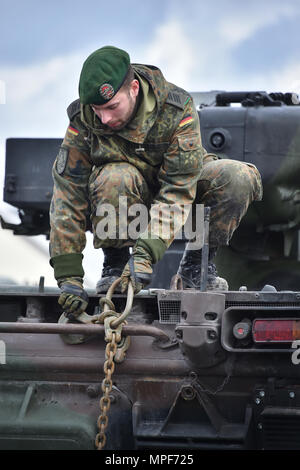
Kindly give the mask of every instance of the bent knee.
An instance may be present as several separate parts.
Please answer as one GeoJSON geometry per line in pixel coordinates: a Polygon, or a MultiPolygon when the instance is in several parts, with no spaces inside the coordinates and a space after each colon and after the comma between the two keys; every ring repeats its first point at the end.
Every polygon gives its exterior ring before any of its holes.
{"type": "Polygon", "coordinates": [[[99,183],[105,183],[109,182],[113,184],[126,184],[126,182],[130,182],[133,180],[138,180],[141,182],[145,179],[137,168],[130,164],[125,162],[119,162],[117,163],[109,163],[100,168],[95,179],[97,179],[99,183]]]}
{"type": "Polygon", "coordinates": [[[233,197],[238,197],[239,193],[244,198],[246,194],[250,200],[261,200],[262,196],[262,183],[260,174],[254,164],[228,159],[219,159],[217,160],[213,160],[204,165],[201,180],[204,180],[210,183],[210,189],[216,189],[220,188],[224,191],[231,193],[233,197]]]}
{"type": "Polygon", "coordinates": [[[92,206],[95,207],[100,203],[108,202],[114,205],[118,204],[119,198],[125,195],[128,199],[128,204],[140,203],[147,202],[150,196],[147,184],[144,178],[138,169],[131,165],[125,162],[119,162],[117,163],[109,163],[100,168],[96,168],[91,176],[89,183],[89,193],[92,206]]]}

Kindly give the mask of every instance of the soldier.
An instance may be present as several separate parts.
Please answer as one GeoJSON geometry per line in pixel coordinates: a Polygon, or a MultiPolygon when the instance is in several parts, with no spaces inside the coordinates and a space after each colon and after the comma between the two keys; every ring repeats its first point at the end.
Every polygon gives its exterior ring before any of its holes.
{"type": "MultiPolygon", "coordinates": [[[[95,249],[102,248],[104,255],[102,276],[96,287],[97,293],[105,292],[116,278],[121,277],[121,289],[124,293],[131,278],[135,293],[151,282],[152,265],[161,259],[186,219],[185,214],[178,222],[176,212],[173,212],[172,229],[166,232],[163,227],[170,214],[169,208],[193,207],[200,202],[211,207],[210,246],[207,289],[224,290],[229,289],[226,280],[218,277],[213,260],[219,245],[227,245],[251,202],[262,198],[262,189],[260,176],[255,166],[231,160],[222,160],[214,155],[206,153],[202,146],[198,116],[191,97],[186,91],[166,81],[161,71],[154,66],[131,64],[128,53],[112,46],[107,46],[93,52],[83,64],[79,82],[79,99],[72,103],[67,110],[70,122],[53,168],[54,191],[50,212],[51,231],[50,238],[50,261],[61,292],[59,302],[65,311],[78,315],[87,308],[88,298],[83,286],[82,252],[85,246],[85,233],[90,220],[93,231],[95,249]],[[150,217],[149,225],[145,227],[137,239],[130,239],[121,223],[120,197],[125,198],[129,208],[138,203],[146,207],[150,217]],[[114,236],[105,237],[99,228],[104,221],[104,213],[100,208],[112,206],[115,210],[116,223],[114,236]],[[130,255],[129,246],[133,247],[130,255]]],[[[201,250],[190,250],[187,246],[178,270],[185,287],[200,288],[201,250]]]]}

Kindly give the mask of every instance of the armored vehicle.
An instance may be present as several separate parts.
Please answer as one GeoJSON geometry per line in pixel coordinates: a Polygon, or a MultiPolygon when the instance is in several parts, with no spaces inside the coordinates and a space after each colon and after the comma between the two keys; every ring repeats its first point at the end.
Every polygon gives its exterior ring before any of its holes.
{"type": "MultiPolygon", "coordinates": [[[[222,158],[237,159],[255,164],[263,176],[264,200],[252,204],[229,246],[218,253],[218,270],[229,282],[231,291],[218,293],[182,288],[174,277],[185,242],[177,239],[157,266],[151,286],[134,297],[130,288],[127,296],[114,293],[114,284],[107,294],[99,297],[91,290],[88,309],[78,322],[66,320],[57,303],[59,290],[44,286],[42,277],[38,287],[1,285],[0,291],[0,449],[68,449],[141,450],[170,452],[218,449],[300,449],[300,330],[299,251],[300,201],[299,184],[300,162],[300,108],[298,98],[293,93],[237,92],[215,92],[195,94],[201,126],[204,148],[222,158]]],[[[19,209],[20,224],[14,225],[2,221],[2,228],[13,230],[16,235],[49,234],[49,204],[52,193],[51,168],[62,139],[13,139],[7,139],[4,200],[19,209]]],[[[205,208],[203,222],[205,247],[208,221],[205,208]]]]}

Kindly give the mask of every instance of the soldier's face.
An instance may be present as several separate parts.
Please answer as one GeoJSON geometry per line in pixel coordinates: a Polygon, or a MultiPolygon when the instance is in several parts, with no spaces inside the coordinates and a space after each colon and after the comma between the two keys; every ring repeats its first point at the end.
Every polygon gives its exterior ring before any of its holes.
{"type": "Polygon", "coordinates": [[[134,110],[139,89],[139,84],[138,80],[133,80],[131,83],[130,88],[125,90],[121,89],[117,93],[108,103],[101,105],[90,105],[95,113],[100,119],[103,124],[107,126],[113,130],[118,130],[123,128],[130,120],[132,116],[134,110]]]}

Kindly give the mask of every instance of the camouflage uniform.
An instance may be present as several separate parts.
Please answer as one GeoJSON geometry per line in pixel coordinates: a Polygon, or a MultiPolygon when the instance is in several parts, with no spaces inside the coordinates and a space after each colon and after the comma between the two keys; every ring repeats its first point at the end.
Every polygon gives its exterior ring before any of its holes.
{"type": "MultiPolygon", "coordinates": [[[[227,244],[251,202],[261,198],[261,183],[259,174],[254,166],[231,160],[219,160],[216,156],[207,155],[201,144],[199,121],[191,96],[185,91],[166,81],[160,70],[155,67],[133,64],[134,71],[140,83],[142,95],[134,118],[121,130],[113,131],[102,124],[89,105],[80,105],[78,100],[70,105],[68,109],[70,124],[53,168],[54,190],[50,213],[51,230],[50,241],[50,254],[52,259],[63,256],[66,261],[73,255],[77,259],[65,273],[55,273],[56,277],[65,276],[80,276],[84,274],[80,266],[82,252],[85,246],[85,232],[90,219],[92,223],[95,248],[115,247],[119,248],[127,244],[134,244],[134,240],[129,240],[124,233],[116,233],[116,239],[104,239],[98,236],[97,229],[103,217],[98,211],[102,204],[110,204],[118,209],[120,195],[127,197],[128,207],[136,203],[144,203],[149,209],[151,204],[158,204],[161,208],[201,202],[211,206],[211,240],[213,244],[227,244]]],[[[165,234],[163,230],[164,216],[156,212],[151,216],[157,218],[157,224],[152,224],[151,236],[164,240],[166,250],[174,240],[175,232],[165,234]]],[[[184,224],[185,219],[181,219],[177,228],[184,224]]],[[[117,231],[121,224],[117,219],[117,231]]]]}
{"type": "Polygon", "coordinates": [[[225,159],[220,159],[216,156],[208,153],[204,158],[203,170],[197,185],[197,195],[194,203],[202,203],[211,208],[210,223],[210,234],[209,239],[210,245],[216,247],[228,244],[233,234],[247,210],[249,205],[253,201],[262,199],[262,186],[261,177],[256,167],[250,163],[243,163],[235,160],[225,159]]]}

